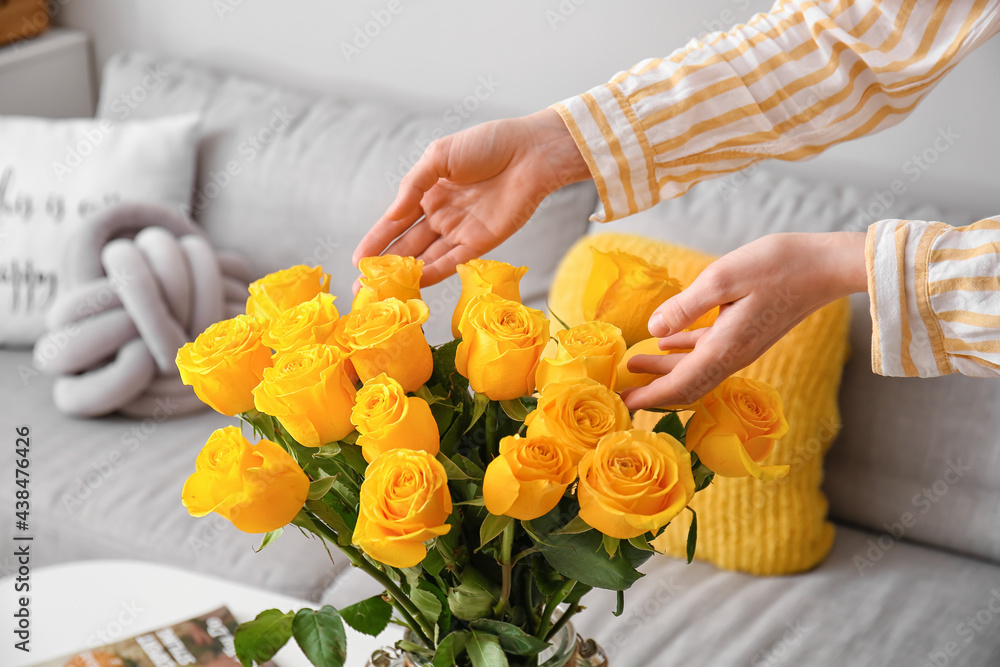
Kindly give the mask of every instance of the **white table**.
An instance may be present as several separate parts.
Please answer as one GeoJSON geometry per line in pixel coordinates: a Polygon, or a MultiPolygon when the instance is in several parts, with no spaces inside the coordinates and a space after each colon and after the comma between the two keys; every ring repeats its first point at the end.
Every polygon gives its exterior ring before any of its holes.
{"type": "MultiPolygon", "coordinates": [[[[168,626],[222,606],[228,606],[239,622],[250,620],[265,609],[293,610],[304,606],[316,608],[314,603],[171,567],[137,561],[93,560],[42,568],[31,573],[32,652],[28,654],[13,649],[12,619],[17,596],[12,578],[0,579],[0,664],[4,667],[22,667],[94,646],[97,633],[117,633],[116,640],[168,626]]],[[[348,667],[363,667],[374,650],[393,643],[402,634],[393,627],[378,638],[367,637],[348,628],[348,667]]],[[[309,663],[292,641],[274,658],[279,667],[309,667],[309,663]]]]}

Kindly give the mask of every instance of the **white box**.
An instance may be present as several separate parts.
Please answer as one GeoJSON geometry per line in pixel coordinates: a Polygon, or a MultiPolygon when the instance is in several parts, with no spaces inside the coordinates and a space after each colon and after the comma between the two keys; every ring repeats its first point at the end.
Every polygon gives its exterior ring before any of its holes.
{"type": "Polygon", "coordinates": [[[92,117],[95,107],[94,79],[88,36],[81,31],[59,28],[53,28],[39,37],[14,43],[0,48],[0,115],[22,115],[58,118],[92,117]]]}

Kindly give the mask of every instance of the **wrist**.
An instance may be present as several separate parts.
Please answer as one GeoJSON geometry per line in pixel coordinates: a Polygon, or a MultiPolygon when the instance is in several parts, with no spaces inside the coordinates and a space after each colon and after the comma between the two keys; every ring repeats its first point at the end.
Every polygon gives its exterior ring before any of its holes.
{"type": "Polygon", "coordinates": [[[557,112],[550,107],[524,117],[534,142],[536,152],[547,164],[557,178],[558,184],[555,189],[571,183],[587,180],[591,178],[590,170],[568,127],[557,112]]]}
{"type": "Polygon", "coordinates": [[[834,253],[841,291],[844,295],[863,292],[867,292],[868,286],[865,250],[867,234],[863,232],[837,232],[830,235],[834,238],[835,253],[834,253]]]}

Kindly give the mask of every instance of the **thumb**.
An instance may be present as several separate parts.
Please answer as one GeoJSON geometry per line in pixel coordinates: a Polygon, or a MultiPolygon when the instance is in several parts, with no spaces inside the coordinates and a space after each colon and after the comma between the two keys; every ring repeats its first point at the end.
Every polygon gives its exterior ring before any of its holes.
{"type": "Polygon", "coordinates": [[[653,337],[662,338],[682,331],[690,326],[700,317],[712,309],[730,301],[727,294],[717,286],[716,282],[703,271],[690,286],[658,307],[651,316],[648,323],[649,332],[653,337]]]}

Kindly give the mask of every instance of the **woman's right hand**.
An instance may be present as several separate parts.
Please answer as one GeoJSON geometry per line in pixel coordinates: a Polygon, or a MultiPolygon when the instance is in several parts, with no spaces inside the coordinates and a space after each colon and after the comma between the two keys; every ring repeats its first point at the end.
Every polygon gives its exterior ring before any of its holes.
{"type": "Polygon", "coordinates": [[[546,110],[520,118],[488,122],[432,142],[401,182],[395,201],[360,242],[353,256],[355,266],[362,258],[385,253],[416,257],[424,261],[423,286],[434,284],[454,273],[456,265],[480,256],[495,248],[524,225],[547,195],[566,184],[590,178],[589,169],[568,129],[554,110],[546,110]]]}

